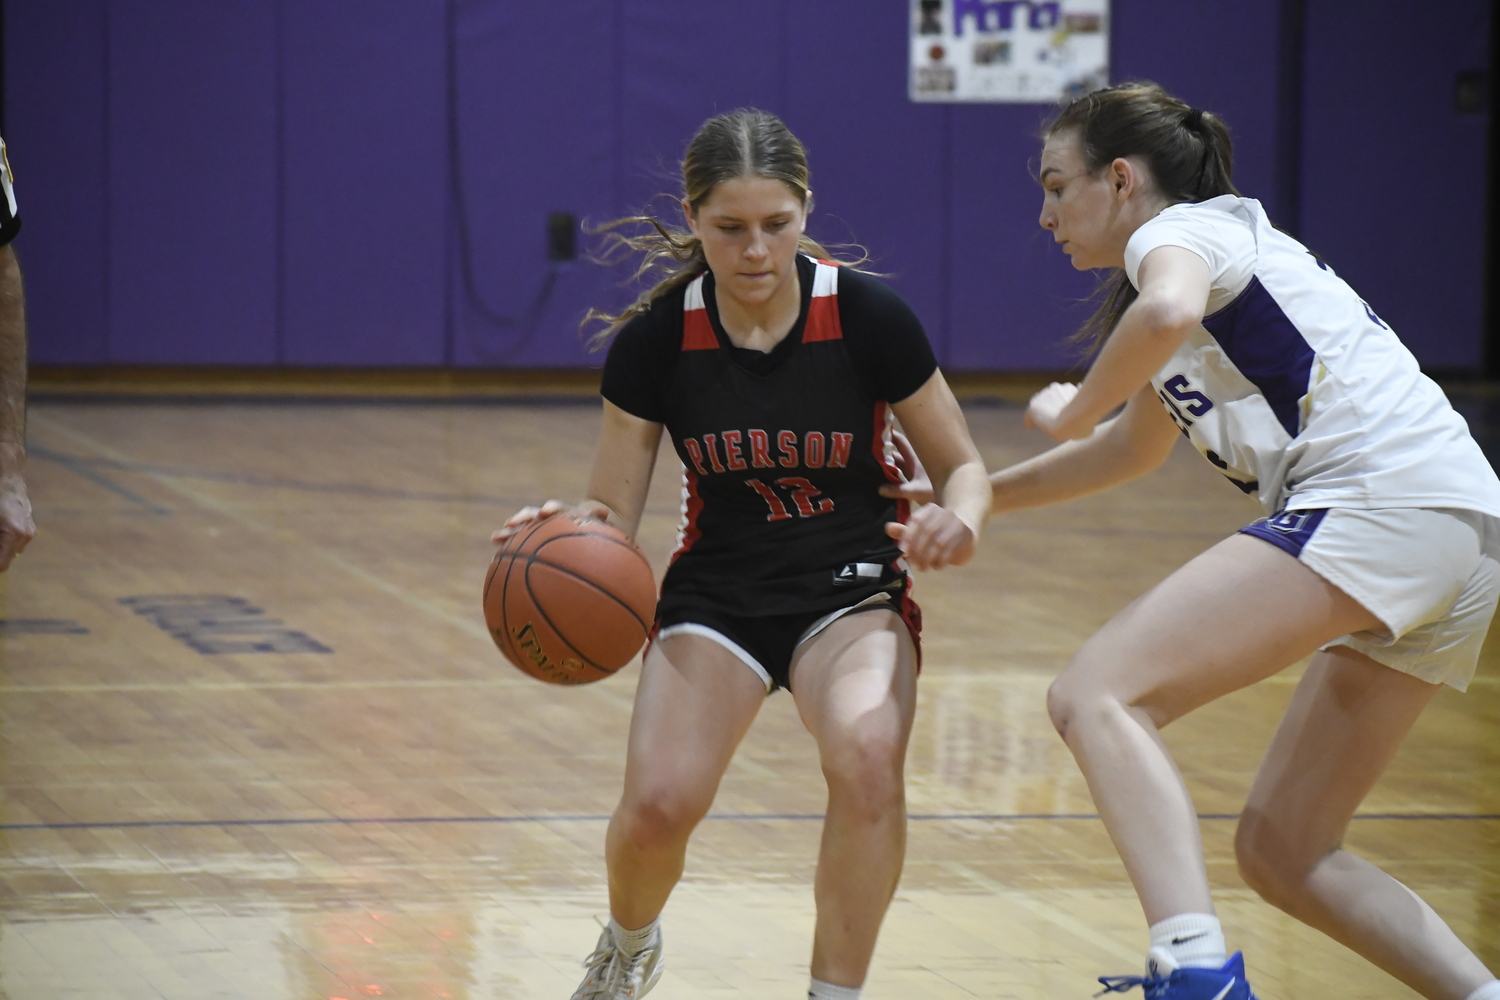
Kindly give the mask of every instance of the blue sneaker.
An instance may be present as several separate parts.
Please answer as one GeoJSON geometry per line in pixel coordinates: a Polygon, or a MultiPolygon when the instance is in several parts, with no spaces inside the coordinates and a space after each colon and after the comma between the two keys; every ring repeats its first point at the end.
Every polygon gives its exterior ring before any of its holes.
{"type": "Polygon", "coordinates": [[[1099,976],[1099,981],[1105,988],[1096,997],[1108,993],[1124,993],[1138,986],[1142,988],[1146,1000],[1256,1000],[1246,980],[1242,954],[1237,952],[1220,969],[1184,968],[1173,969],[1156,955],[1151,955],[1148,976],[1099,976]]]}

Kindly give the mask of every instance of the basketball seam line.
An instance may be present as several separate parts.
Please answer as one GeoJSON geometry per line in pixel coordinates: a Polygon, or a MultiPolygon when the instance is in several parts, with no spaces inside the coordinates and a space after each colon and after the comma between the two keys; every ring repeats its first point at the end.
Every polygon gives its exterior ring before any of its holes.
{"type": "Polygon", "coordinates": [[[644,631],[649,631],[647,624],[634,610],[630,605],[586,576],[559,564],[532,556],[527,563],[528,568],[534,564],[543,566],[583,582],[623,607],[637,622],[644,631]]]}

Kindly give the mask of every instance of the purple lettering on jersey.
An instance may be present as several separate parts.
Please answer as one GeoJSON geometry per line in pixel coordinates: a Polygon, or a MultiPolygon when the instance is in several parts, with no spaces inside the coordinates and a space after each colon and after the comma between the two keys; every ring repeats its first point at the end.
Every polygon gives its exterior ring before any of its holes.
{"type": "Polygon", "coordinates": [[[799,457],[797,447],[797,435],[793,432],[786,429],[778,433],[778,446],[782,454],[780,464],[787,468],[796,468],[799,464],[799,457]]]}
{"type": "Polygon", "coordinates": [[[741,455],[741,432],[737,430],[727,430],[722,433],[722,439],[725,451],[726,462],[729,469],[735,471],[745,470],[747,466],[741,455]]]}
{"type": "Polygon", "coordinates": [[[751,464],[756,468],[774,468],[774,463],[769,454],[769,438],[766,432],[760,429],[750,429],[748,433],[751,447],[751,464]]]}
{"type": "Polygon", "coordinates": [[[1195,417],[1201,417],[1213,408],[1213,402],[1201,392],[1191,389],[1191,384],[1184,374],[1179,373],[1164,381],[1164,387],[1174,399],[1185,404],[1186,412],[1195,417]]]}

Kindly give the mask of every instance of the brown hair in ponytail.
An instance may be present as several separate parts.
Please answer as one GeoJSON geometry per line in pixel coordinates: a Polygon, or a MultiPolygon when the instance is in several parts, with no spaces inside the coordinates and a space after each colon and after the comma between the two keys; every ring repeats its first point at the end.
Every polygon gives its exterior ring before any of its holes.
{"type": "MultiPolygon", "coordinates": [[[[1217,115],[1191,107],[1152,82],[1132,82],[1101,89],[1074,100],[1043,131],[1044,140],[1070,131],[1078,134],[1085,168],[1093,174],[1118,159],[1136,157],[1145,163],[1159,191],[1172,203],[1199,202],[1223,195],[1240,195],[1232,182],[1233,152],[1229,129],[1217,115]]],[[[1101,305],[1075,336],[1096,350],[1104,343],[1138,293],[1121,269],[1105,280],[1101,305]]]]}
{"type": "MultiPolygon", "coordinates": [[[[683,195],[696,213],[720,182],[739,177],[751,176],[779,180],[789,187],[806,210],[810,201],[809,172],[805,149],[781,120],[774,115],[754,109],[741,109],[709,119],[690,141],[682,165],[683,195]]],[[[587,313],[581,326],[597,321],[607,324],[589,339],[590,350],[600,350],[628,320],[649,310],[653,302],[708,270],[700,241],[685,229],[669,226],[650,216],[642,215],[613,220],[592,231],[603,236],[603,246],[595,258],[602,263],[613,263],[635,252],[643,255],[632,281],[663,271],[665,275],[620,313],[612,314],[596,308],[587,313]]],[[[805,235],[798,242],[804,252],[823,259],[835,259],[826,248],[805,235]]],[[[841,262],[855,266],[865,260],[841,262]]]]}

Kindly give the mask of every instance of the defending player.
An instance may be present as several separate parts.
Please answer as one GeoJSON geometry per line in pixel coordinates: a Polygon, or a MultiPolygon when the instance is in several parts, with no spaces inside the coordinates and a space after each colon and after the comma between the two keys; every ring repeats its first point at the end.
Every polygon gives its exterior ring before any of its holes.
{"type": "MultiPolygon", "coordinates": [[[[983,466],[917,319],[897,296],[870,275],[828,263],[829,254],[804,235],[810,200],[805,152],[779,119],[757,111],[739,111],[709,120],[691,141],[683,165],[687,232],[672,231],[649,219],[627,219],[615,224],[650,223],[650,235],[617,239],[671,273],[620,316],[603,316],[615,337],[605,365],[603,430],[582,514],[608,519],[633,536],[638,526],[664,426],[684,467],[683,521],[637,690],[626,761],[625,788],[606,835],[611,916],[574,998],[640,998],[662,974],[659,916],[682,870],[688,837],[709,807],[734,751],[770,690],[786,687],[818,745],[829,796],[815,887],[817,911],[809,996],[817,1000],[857,1000],[905,852],[904,757],[914,711],[920,618],[901,556],[918,569],[968,561],[991,497],[983,466]],[[899,479],[889,459],[893,413],[932,469],[941,503],[912,511],[879,495],[880,485],[899,479]]],[[[556,500],[511,517],[497,542],[534,518],[567,509],[556,500]]]]}
{"type": "Polygon", "coordinates": [[[1440,686],[1467,687],[1500,592],[1500,483],[1462,421],[1391,330],[1326,264],[1270,224],[1258,202],[1240,197],[1231,182],[1231,139],[1219,119],[1176,100],[1154,85],[1127,84],[1099,91],[1070,104],[1048,129],[1039,178],[1045,192],[1040,221],[1079,268],[1118,268],[1113,287],[1091,326],[1103,345],[1081,386],[1054,384],[1032,398],[1026,422],[1066,444],[993,475],[995,512],[1043,505],[1105,489],[1160,466],[1180,433],[1269,514],[1196,558],[1123,610],[1084,646],[1049,690],[1048,711],[1076,758],[1151,923],[1146,977],[1105,977],[1107,992],[1139,986],[1160,1000],[1241,1000],[1251,996],[1239,955],[1229,959],[1208,887],[1194,805],[1157,732],[1189,711],[1315,654],[1254,781],[1235,839],[1240,871],[1262,896],[1435,1000],[1500,1000],[1500,983],[1423,901],[1375,866],[1340,847],[1348,821],[1440,686]]]}

